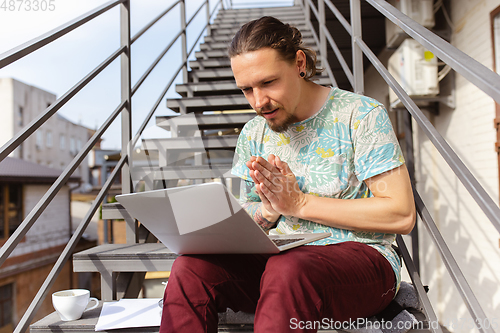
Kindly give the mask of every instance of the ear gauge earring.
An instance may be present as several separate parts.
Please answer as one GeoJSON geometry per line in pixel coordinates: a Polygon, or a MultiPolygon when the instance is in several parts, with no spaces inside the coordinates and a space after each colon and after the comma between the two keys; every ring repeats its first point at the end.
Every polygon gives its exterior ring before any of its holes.
{"type": "Polygon", "coordinates": [[[305,77],[305,73],[304,72],[300,72],[300,77],[303,78],[305,77]]]}

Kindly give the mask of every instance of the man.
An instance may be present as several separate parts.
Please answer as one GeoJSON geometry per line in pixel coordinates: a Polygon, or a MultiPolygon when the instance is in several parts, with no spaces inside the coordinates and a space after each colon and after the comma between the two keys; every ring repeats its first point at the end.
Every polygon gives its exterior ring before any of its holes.
{"type": "Polygon", "coordinates": [[[400,261],[391,246],[396,233],[409,233],[413,227],[415,218],[413,198],[407,170],[386,111],[382,105],[375,100],[335,88],[323,87],[310,81],[317,71],[314,52],[304,47],[298,30],[269,16],[245,24],[234,37],[229,49],[232,70],[237,84],[258,116],[246,124],[239,137],[233,173],[242,178],[241,200],[245,208],[262,227],[272,233],[318,232],[331,231],[333,236],[275,255],[215,255],[181,256],[175,261],[165,294],[161,332],[217,332],[217,313],[230,308],[236,311],[255,312],[254,332],[278,332],[317,331],[319,323],[325,324],[372,316],[385,308],[395,295],[400,282],[400,261]]]}

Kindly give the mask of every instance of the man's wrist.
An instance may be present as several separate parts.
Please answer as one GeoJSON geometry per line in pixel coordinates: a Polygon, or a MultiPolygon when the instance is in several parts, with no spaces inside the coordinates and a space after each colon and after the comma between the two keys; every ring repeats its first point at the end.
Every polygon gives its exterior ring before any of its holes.
{"type": "Polygon", "coordinates": [[[263,203],[261,206],[261,211],[262,217],[268,221],[270,223],[274,223],[280,218],[281,214],[277,213],[272,213],[268,211],[268,210],[264,208],[263,203]]]}

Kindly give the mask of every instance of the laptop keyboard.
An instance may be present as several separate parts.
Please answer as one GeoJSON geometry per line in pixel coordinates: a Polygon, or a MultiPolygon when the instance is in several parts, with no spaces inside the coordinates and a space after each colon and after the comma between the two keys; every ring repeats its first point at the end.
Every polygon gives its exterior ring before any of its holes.
{"type": "Polygon", "coordinates": [[[272,239],[276,246],[281,246],[298,241],[305,239],[303,238],[281,238],[279,239],[272,239]]]}

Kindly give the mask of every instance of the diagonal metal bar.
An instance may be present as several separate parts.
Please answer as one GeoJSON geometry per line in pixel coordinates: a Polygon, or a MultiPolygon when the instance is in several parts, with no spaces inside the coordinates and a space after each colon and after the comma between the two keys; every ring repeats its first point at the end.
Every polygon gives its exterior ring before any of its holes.
{"type": "Polygon", "coordinates": [[[135,93],[139,88],[145,80],[154,69],[161,60],[181,35],[184,31],[180,31],[176,36],[162,52],[144,73],[134,86],[132,89],[132,95],[136,94],[135,93]]]}
{"type": "MultiPolygon", "coordinates": [[[[134,148],[140,137],[143,132],[151,118],[157,109],[169,89],[175,80],[175,79],[182,69],[186,62],[183,62],[179,67],[165,88],[162,92],[152,108],[142,123],[133,139],[131,141],[130,146],[134,148]]],[[[188,59],[193,51],[195,46],[205,30],[209,26],[208,22],[207,24],[198,37],[194,43],[191,49],[188,53],[188,59]]],[[[212,18],[216,11],[218,7],[222,2],[222,0],[220,0],[211,13],[210,18],[212,18]]]]}
{"type": "Polygon", "coordinates": [[[126,48],[122,47],[116,51],[79,82],[74,86],[54,103],[45,110],[45,111],[32,121],[11,139],[0,148],[0,162],[41,126],[74,96],[119,56],[126,48]]]}
{"type": "Polygon", "coordinates": [[[416,269],[413,261],[409,253],[405,243],[401,235],[397,235],[396,240],[399,249],[401,253],[406,267],[421,303],[422,307],[423,307],[426,318],[430,324],[429,327],[433,333],[443,333],[440,325],[432,325],[432,323],[438,323],[438,319],[435,313],[425,290],[419,275],[416,269]]]}
{"type": "Polygon", "coordinates": [[[352,73],[342,54],[330,33],[326,27],[327,26],[323,26],[324,32],[326,37],[329,42],[329,43],[337,57],[337,59],[341,65],[343,69],[345,74],[349,81],[352,87],[354,87],[354,78],[352,73]]]}
{"type": "Polygon", "coordinates": [[[480,332],[487,333],[496,333],[490,325],[482,325],[489,321],[480,304],[474,294],[460,268],[454,258],[432,217],[428,211],[418,192],[414,191],[414,195],[417,209],[417,211],[434,242],[449,273],[472,317],[474,323],[479,324],[478,328],[480,332]]]}
{"type": "MultiPolygon", "coordinates": [[[[132,95],[136,94],[135,93],[149,75],[154,69],[164,56],[170,49],[177,40],[185,31],[185,29],[179,32],[172,40],[169,44],[155,60],[145,72],[137,82],[132,89],[132,95]]],[[[186,25],[188,26],[205,4],[204,2],[186,25]]],[[[171,9],[174,6],[171,6],[168,10],[155,19],[152,25],[171,9]]],[[[133,39],[132,37],[132,42],[140,36],[135,35],[133,39]]],[[[174,5],[178,4],[181,1],[179,0],[174,5]]],[[[205,28],[209,25],[207,24],[205,28]]],[[[199,38],[195,43],[199,40],[199,38]]]]}
{"type": "Polygon", "coordinates": [[[186,27],[190,25],[189,24],[193,21],[196,16],[200,11],[206,4],[206,2],[203,2],[199,8],[197,10],[192,16],[188,22],[187,21],[186,27]]]}
{"type": "Polygon", "coordinates": [[[49,189],[43,196],[15,231],[7,240],[0,250],[0,266],[1,266],[26,234],[65,183],[90,151],[106,130],[127,104],[123,101],[113,112],[107,120],[86,144],[49,189]]]}
{"type": "Polygon", "coordinates": [[[156,23],[175,7],[180,1],[181,0],[179,0],[174,3],[168,8],[160,14],[148,24],[144,27],[131,38],[131,45],[156,23]]]}
{"type": "Polygon", "coordinates": [[[106,3],[52,30],[44,34],[6,52],[0,55],[0,69],[12,63],[37,50],[70,32],[93,19],[113,8],[126,0],[114,0],[106,3]]]}
{"type": "Polygon", "coordinates": [[[37,311],[48,294],[51,288],[54,284],[57,277],[70,257],[95,213],[99,207],[120,171],[126,161],[127,156],[122,156],[104,185],[93,202],[90,208],[70,239],[53,267],[18,324],[13,333],[19,333],[26,332],[37,311]]]}
{"type": "Polygon", "coordinates": [[[339,21],[344,27],[347,32],[351,35],[352,35],[352,29],[350,24],[344,17],[336,7],[330,0],[324,0],[327,5],[339,21]]]}
{"type": "Polygon", "coordinates": [[[427,136],[431,141],[442,156],[488,218],[499,233],[500,231],[500,210],[497,204],[491,198],[481,185],[437,130],[433,126],[427,118],[408,95],[375,55],[363,41],[357,38],[356,42],[380,74],[396,94],[427,136]]]}
{"type": "Polygon", "coordinates": [[[456,71],[466,78],[470,82],[475,85],[491,97],[498,103],[500,103],[500,76],[469,56],[408,17],[399,11],[384,0],[365,0],[386,17],[405,31],[406,33],[417,41],[456,71]]]}

